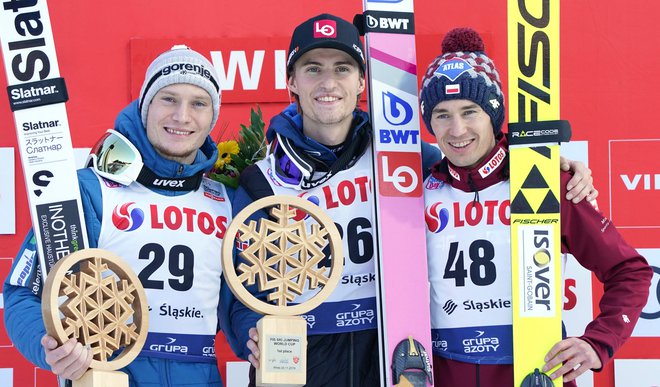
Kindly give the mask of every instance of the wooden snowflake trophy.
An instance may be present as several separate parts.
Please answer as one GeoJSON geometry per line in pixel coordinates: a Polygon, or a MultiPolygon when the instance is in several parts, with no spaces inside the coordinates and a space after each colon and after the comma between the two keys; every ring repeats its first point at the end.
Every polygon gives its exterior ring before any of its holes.
{"type": "Polygon", "coordinates": [[[118,256],[106,250],[98,249],[83,249],[67,256],[59,261],[51,270],[46,279],[42,301],[42,312],[47,332],[61,344],[72,338],[91,349],[93,358],[90,368],[81,378],[73,382],[73,387],[117,387],[128,386],[128,376],[116,370],[126,366],[137,356],[146,341],[148,321],[148,312],[145,292],[138,278],[126,263],[118,256]],[[108,360],[113,354],[117,354],[112,360],[108,360]]]}
{"type": "Polygon", "coordinates": [[[224,274],[230,288],[239,300],[256,312],[266,315],[256,323],[259,334],[260,366],[256,375],[256,383],[261,386],[286,385],[301,386],[306,383],[306,362],[307,328],[306,321],[298,315],[306,313],[321,304],[332,292],[340,280],[343,264],[343,258],[341,237],[335,224],[323,210],[311,202],[297,197],[281,195],[263,198],[249,205],[235,217],[226,232],[222,248],[222,262],[224,274]],[[267,301],[256,298],[244,287],[254,285],[256,281],[259,292],[268,292],[267,301]],[[271,217],[245,223],[253,214],[270,208],[271,217]],[[316,290],[316,294],[295,305],[287,306],[287,302],[291,302],[304,292],[316,290]],[[235,267],[233,260],[233,251],[235,244],[242,247],[235,267]],[[328,244],[330,255],[326,257],[328,244]]]}

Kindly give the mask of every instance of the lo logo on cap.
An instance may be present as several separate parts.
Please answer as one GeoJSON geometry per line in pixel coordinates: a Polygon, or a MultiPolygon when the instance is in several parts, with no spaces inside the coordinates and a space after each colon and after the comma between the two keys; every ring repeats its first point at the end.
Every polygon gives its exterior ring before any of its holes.
{"type": "Polygon", "coordinates": [[[333,20],[319,20],[314,23],[314,38],[336,38],[336,22],[333,20]]]}

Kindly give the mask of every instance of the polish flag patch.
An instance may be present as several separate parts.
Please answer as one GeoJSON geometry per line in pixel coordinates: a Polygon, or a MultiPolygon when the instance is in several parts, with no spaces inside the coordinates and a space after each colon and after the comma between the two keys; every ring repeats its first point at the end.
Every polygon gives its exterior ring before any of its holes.
{"type": "Polygon", "coordinates": [[[445,93],[446,95],[455,94],[460,94],[460,84],[451,84],[449,85],[445,85],[445,93]]]}

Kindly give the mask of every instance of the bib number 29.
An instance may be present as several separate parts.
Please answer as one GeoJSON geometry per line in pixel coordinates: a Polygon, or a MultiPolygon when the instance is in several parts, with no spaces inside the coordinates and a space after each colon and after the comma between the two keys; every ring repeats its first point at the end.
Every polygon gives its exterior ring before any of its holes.
{"type": "Polygon", "coordinates": [[[139,278],[144,288],[159,289],[164,289],[164,281],[160,280],[155,280],[150,278],[165,262],[167,256],[169,273],[172,277],[167,280],[170,287],[175,290],[180,291],[187,291],[192,287],[194,276],[194,253],[189,247],[182,245],[174,245],[167,254],[161,245],[154,243],[148,243],[141,248],[139,252],[139,260],[151,260],[138,275],[139,278]]]}

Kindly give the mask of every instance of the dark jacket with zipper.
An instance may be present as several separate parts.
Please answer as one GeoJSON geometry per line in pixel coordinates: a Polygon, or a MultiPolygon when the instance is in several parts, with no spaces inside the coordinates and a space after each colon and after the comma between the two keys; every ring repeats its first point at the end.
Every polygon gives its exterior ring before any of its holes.
{"type": "MultiPolygon", "coordinates": [[[[378,354],[378,337],[376,328],[349,332],[312,335],[308,335],[307,358],[307,386],[380,386],[378,354]]],[[[313,140],[303,134],[302,125],[302,118],[296,111],[296,105],[293,104],[271,120],[267,133],[267,139],[272,143],[277,135],[286,138],[288,150],[312,159],[317,171],[337,169],[337,161],[348,157],[340,157],[328,147],[313,140]]],[[[221,325],[234,352],[240,357],[246,359],[250,352],[246,346],[248,339],[248,331],[262,317],[225,293],[222,298],[229,315],[221,319],[221,325]]],[[[250,166],[241,175],[241,183],[235,194],[232,204],[234,215],[254,201],[264,197],[273,195],[273,191],[265,176],[257,166],[250,166]]],[[[355,159],[372,156],[365,150],[371,141],[372,131],[368,116],[365,112],[356,109],[352,125],[345,146],[345,151],[352,152],[344,169],[350,168],[355,159]],[[350,146],[355,143],[364,143],[363,146],[350,146]]],[[[424,169],[428,172],[431,165],[441,157],[438,149],[423,143],[423,155],[424,169]]],[[[254,383],[254,369],[251,369],[251,383],[254,383]]],[[[264,212],[254,218],[267,216],[264,212]]]]}

